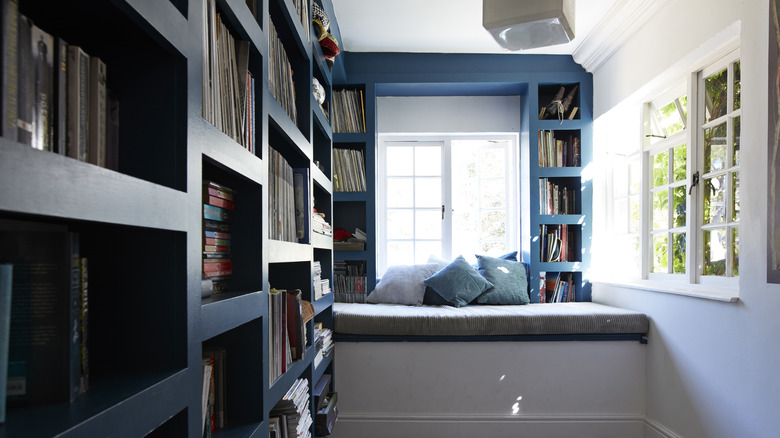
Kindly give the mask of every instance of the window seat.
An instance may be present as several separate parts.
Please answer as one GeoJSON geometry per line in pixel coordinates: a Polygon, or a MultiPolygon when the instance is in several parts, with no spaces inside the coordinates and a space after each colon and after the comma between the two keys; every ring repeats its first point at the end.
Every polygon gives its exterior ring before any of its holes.
{"type": "Polygon", "coordinates": [[[591,302],[515,305],[474,305],[457,308],[448,306],[411,306],[384,304],[333,303],[334,331],[337,342],[420,340],[425,341],[434,336],[438,342],[451,338],[458,341],[471,340],[485,341],[518,340],[554,340],[643,339],[649,328],[648,317],[642,313],[591,302]]]}

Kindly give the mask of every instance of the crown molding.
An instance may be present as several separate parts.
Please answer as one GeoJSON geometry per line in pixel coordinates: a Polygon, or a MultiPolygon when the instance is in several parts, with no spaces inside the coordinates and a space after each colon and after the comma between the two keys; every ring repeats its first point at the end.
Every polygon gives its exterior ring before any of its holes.
{"type": "Polygon", "coordinates": [[[629,39],[635,30],[640,28],[661,9],[667,4],[669,0],[617,0],[593,30],[574,51],[572,55],[575,62],[581,65],[587,71],[591,73],[597,69],[629,39]]]}

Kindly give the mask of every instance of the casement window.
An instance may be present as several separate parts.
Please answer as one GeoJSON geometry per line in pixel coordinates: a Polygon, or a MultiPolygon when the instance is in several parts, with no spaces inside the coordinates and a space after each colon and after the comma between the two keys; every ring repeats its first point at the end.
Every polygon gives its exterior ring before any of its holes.
{"type": "MultiPolygon", "coordinates": [[[[739,179],[740,147],[740,63],[737,50],[692,74],[645,103],[642,110],[641,138],[636,148],[624,148],[620,154],[610,153],[617,145],[606,146],[609,175],[606,187],[608,195],[606,207],[608,230],[613,238],[604,254],[612,256],[639,279],[651,280],[656,286],[696,290],[696,283],[724,291],[737,289],[739,270],[739,242],[740,188],[739,179]]],[[[599,128],[606,132],[616,120],[608,121],[599,128]]],[[[619,115],[620,121],[625,123],[626,115],[619,115]]],[[[606,142],[617,143],[613,137],[606,142]]]]}
{"type": "Polygon", "coordinates": [[[388,266],[425,263],[432,254],[449,260],[462,254],[467,260],[476,261],[475,254],[503,254],[518,247],[518,197],[517,188],[518,154],[517,150],[518,136],[514,134],[473,135],[461,135],[404,137],[387,135],[381,136],[377,169],[378,175],[377,194],[378,264],[377,275],[382,275],[388,266]]]}

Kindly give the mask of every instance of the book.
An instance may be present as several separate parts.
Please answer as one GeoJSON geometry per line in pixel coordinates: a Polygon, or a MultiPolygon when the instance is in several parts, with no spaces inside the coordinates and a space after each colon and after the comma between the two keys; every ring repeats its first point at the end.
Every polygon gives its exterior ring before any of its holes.
{"type": "Polygon", "coordinates": [[[82,372],[80,324],[81,312],[81,297],[79,241],[78,233],[68,231],[66,226],[2,220],[0,224],[0,261],[13,263],[13,297],[11,311],[7,396],[9,405],[26,405],[73,401],[81,392],[82,372]]]}
{"type": "Polygon", "coordinates": [[[119,96],[112,90],[106,87],[106,95],[107,99],[106,108],[106,160],[106,168],[116,171],[119,171],[119,130],[120,120],[119,115],[120,107],[119,96]]]}
{"type": "Polygon", "coordinates": [[[8,370],[9,335],[11,311],[13,265],[4,263],[0,265],[0,423],[4,423],[6,414],[6,389],[8,370]]]}
{"type": "Polygon", "coordinates": [[[52,107],[53,121],[53,151],[62,155],[67,155],[67,71],[68,43],[61,38],[57,37],[54,43],[54,52],[53,97],[52,107]]]}
{"type": "Polygon", "coordinates": [[[306,338],[306,330],[303,323],[301,297],[303,292],[299,289],[285,291],[287,302],[286,307],[287,313],[286,328],[290,342],[290,351],[292,360],[299,360],[305,358],[306,338]]]}
{"type": "Polygon", "coordinates": [[[107,73],[105,64],[100,57],[92,56],[89,61],[89,89],[88,93],[89,99],[88,111],[89,119],[87,124],[89,131],[88,137],[89,158],[89,162],[102,167],[106,167],[106,145],[107,113],[106,78],[107,73]]]}
{"type": "Polygon", "coordinates": [[[308,243],[309,214],[308,211],[309,187],[310,181],[308,168],[293,168],[294,181],[294,197],[296,233],[299,243],[308,243]]]}
{"type": "Polygon", "coordinates": [[[203,207],[204,214],[204,218],[209,220],[226,222],[230,220],[230,214],[229,210],[208,204],[204,204],[203,207]]]}
{"type": "Polygon", "coordinates": [[[17,141],[17,111],[18,89],[18,35],[19,21],[18,0],[0,0],[0,17],[2,53],[0,57],[2,64],[2,91],[0,91],[0,116],[2,120],[0,127],[0,134],[11,141],[17,141]]]}
{"type": "Polygon", "coordinates": [[[201,423],[202,429],[202,437],[210,436],[210,417],[209,413],[210,409],[211,391],[211,385],[213,373],[213,358],[207,357],[202,359],[202,365],[201,363],[202,373],[201,407],[202,408],[201,415],[202,419],[201,423]]]}
{"type": "Polygon", "coordinates": [[[204,180],[203,184],[204,186],[204,197],[206,194],[216,197],[233,202],[234,198],[235,190],[233,189],[209,180],[204,180]]]}
{"type": "Polygon", "coordinates": [[[89,366],[89,349],[88,344],[89,322],[88,277],[88,259],[85,257],[81,257],[79,266],[80,304],[81,302],[80,312],[79,329],[80,351],[80,378],[81,376],[80,385],[81,393],[87,392],[89,386],[89,379],[90,375],[89,366]]]}
{"type": "Polygon", "coordinates": [[[210,205],[230,210],[234,210],[234,205],[233,201],[229,200],[219,197],[211,195],[207,193],[204,193],[203,200],[204,204],[210,205]]]}
{"type": "Polygon", "coordinates": [[[52,35],[33,24],[31,30],[31,41],[33,73],[33,84],[32,147],[41,150],[56,152],[56,148],[54,144],[54,105],[56,100],[54,96],[54,75],[55,71],[54,56],[56,49],[52,35]]]}
{"type": "Polygon", "coordinates": [[[72,158],[87,162],[89,161],[88,133],[89,113],[89,71],[90,57],[80,46],[68,45],[67,92],[67,155],[72,158]]]}
{"type": "Polygon", "coordinates": [[[225,427],[226,391],[226,381],[227,377],[225,372],[226,366],[227,351],[225,347],[203,346],[203,357],[209,360],[212,366],[213,382],[213,392],[209,395],[213,400],[212,415],[212,432],[225,427]]]}
{"type": "Polygon", "coordinates": [[[18,25],[18,62],[17,115],[17,141],[26,145],[32,145],[34,101],[34,72],[32,46],[32,23],[27,16],[20,14],[18,25]]]}

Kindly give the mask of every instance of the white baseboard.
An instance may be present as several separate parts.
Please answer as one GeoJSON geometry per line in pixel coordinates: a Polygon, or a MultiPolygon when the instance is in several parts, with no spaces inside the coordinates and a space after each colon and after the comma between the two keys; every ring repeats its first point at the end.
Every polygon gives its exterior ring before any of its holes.
{"type": "Polygon", "coordinates": [[[645,428],[645,438],[682,438],[672,431],[661,424],[654,420],[649,418],[644,418],[645,428]]]}

